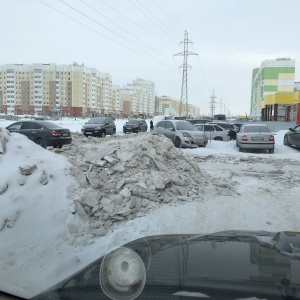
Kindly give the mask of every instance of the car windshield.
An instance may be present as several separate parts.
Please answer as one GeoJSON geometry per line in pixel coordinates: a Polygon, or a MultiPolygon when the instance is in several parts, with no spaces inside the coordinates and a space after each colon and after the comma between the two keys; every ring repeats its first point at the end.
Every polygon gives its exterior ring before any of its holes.
{"type": "Polygon", "coordinates": [[[90,119],[87,123],[88,124],[104,124],[106,120],[106,118],[94,118],[90,119]]]}
{"type": "Polygon", "coordinates": [[[258,0],[24,0],[2,0],[0,10],[1,38],[0,61],[0,300],[2,292],[24,299],[116,299],[237,299],[300,300],[300,200],[300,41],[298,37],[300,1],[258,0]],[[243,123],[240,130],[232,126],[243,123]]]}
{"type": "Polygon", "coordinates": [[[187,130],[192,131],[197,129],[190,123],[188,122],[176,122],[175,125],[176,129],[179,130],[187,130]]]}
{"type": "Polygon", "coordinates": [[[257,125],[258,126],[244,126],[244,128],[243,132],[248,133],[258,133],[256,132],[263,133],[269,133],[270,131],[270,129],[269,128],[265,126],[261,126],[257,125]]]}
{"type": "Polygon", "coordinates": [[[130,120],[126,123],[129,124],[138,124],[142,121],[138,120],[130,120]]]}

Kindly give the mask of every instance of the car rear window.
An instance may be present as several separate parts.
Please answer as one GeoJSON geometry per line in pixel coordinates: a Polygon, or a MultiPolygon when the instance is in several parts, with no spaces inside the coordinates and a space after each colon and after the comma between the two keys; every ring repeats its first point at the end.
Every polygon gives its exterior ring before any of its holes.
{"type": "Polygon", "coordinates": [[[126,123],[131,124],[139,124],[140,122],[140,120],[130,120],[126,123]]]}
{"type": "Polygon", "coordinates": [[[62,127],[54,123],[50,122],[43,122],[39,123],[39,124],[46,127],[50,129],[58,128],[62,128],[62,127]]]}
{"type": "Polygon", "coordinates": [[[250,133],[252,132],[256,132],[269,133],[270,131],[270,129],[266,126],[262,126],[256,125],[258,126],[244,126],[244,130],[242,131],[250,133]]]}

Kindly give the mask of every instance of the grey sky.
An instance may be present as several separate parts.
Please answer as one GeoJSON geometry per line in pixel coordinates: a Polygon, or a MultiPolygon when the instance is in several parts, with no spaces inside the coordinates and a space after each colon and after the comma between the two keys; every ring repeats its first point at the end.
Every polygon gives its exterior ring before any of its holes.
{"type": "MultiPolygon", "coordinates": [[[[156,85],[157,95],[166,95],[180,99],[182,70],[177,67],[182,64],[182,57],[172,57],[184,49],[178,44],[184,39],[184,31],[188,30],[189,38],[193,43],[188,51],[199,53],[198,57],[189,56],[188,62],[192,67],[188,72],[188,85],[189,103],[199,106],[202,113],[209,113],[209,98],[213,89],[217,97],[216,101],[225,103],[226,111],[230,110],[231,114],[249,114],[250,108],[251,82],[252,69],[259,66],[263,60],[281,57],[289,57],[296,60],[296,81],[300,79],[300,41],[298,37],[300,1],[296,0],[243,0],[94,0],[0,0],[0,23],[1,33],[0,64],[15,63],[47,63],[70,64],[74,61],[110,74],[114,84],[122,85],[130,82],[138,77],[154,81],[156,85]],[[45,4],[52,6],[55,10],[45,4]]],[[[218,104],[216,111],[220,110],[218,104]]]]}

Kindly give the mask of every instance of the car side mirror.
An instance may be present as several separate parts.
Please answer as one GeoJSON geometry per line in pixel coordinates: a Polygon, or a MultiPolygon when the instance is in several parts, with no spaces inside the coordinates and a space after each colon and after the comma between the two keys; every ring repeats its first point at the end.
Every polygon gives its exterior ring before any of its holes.
{"type": "Polygon", "coordinates": [[[105,125],[109,125],[108,121],[106,124],[105,122],[105,125]]]}
{"type": "Polygon", "coordinates": [[[294,129],[293,128],[289,128],[290,131],[294,131],[294,129]]]}

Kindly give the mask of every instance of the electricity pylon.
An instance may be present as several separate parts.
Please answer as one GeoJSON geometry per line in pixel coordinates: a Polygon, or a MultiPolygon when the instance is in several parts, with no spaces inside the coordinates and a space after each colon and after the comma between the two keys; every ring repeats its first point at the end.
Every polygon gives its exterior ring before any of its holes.
{"type": "Polygon", "coordinates": [[[180,105],[179,116],[181,117],[183,106],[184,104],[185,106],[185,116],[188,117],[188,99],[187,80],[187,68],[190,68],[191,66],[187,64],[187,59],[189,55],[199,55],[188,51],[188,44],[189,44],[193,43],[188,39],[188,33],[185,29],[184,40],[179,43],[184,45],[184,51],[174,55],[175,56],[183,56],[183,64],[179,67],[183,69],[182,81],[181,94],[180,105]]]}

